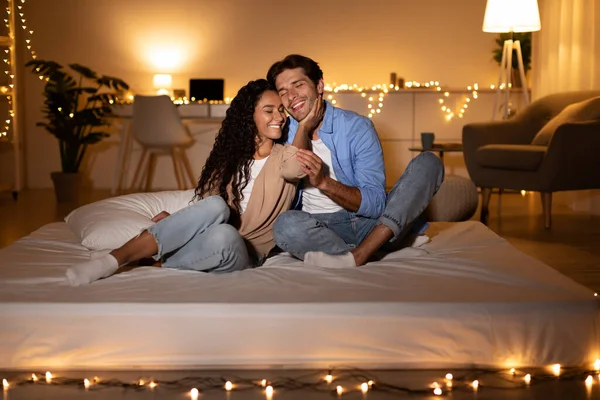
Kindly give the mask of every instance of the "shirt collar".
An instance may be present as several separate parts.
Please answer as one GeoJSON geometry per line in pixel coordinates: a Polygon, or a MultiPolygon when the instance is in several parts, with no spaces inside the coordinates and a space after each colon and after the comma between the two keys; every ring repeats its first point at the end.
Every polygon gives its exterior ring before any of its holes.
{"type": "Polygon", "coordinates": [[[325,100],[325,112],[321,126],[318,131],[324,133],[329,133],[329,134],[333,133],[333,126],[334,108],[335,108],[329,101],[325,100]]]}

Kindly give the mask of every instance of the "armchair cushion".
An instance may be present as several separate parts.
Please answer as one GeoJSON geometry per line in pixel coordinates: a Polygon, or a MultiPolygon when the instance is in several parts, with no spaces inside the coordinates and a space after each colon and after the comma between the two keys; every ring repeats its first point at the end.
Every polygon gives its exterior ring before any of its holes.
{"type": "Polygon", "coordinates": [[[509,170],[536,171],[541,163],[546,153],[547,147],[534,145],[509,145],[503,144],[501,145],[486,145],[479,148],[476,153],[476,161],[481,167],[490,168],[495,168],[509,170]]]}
{"type": "Polygon", "coordinates": [[[600,97],[595,97],[584,101],[572,104],[568,106],[545,125],[539,131],[532,141],[532,145],[548,146],[554,133],[559,126],[569,122],[580,122],[600,119],[600,97]]]}

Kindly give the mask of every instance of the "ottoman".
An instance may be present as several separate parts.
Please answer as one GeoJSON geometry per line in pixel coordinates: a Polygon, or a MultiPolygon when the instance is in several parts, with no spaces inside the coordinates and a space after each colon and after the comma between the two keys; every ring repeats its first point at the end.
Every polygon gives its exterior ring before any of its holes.
{"type": "Polygon", "coordinates": [[[428,221],[435,221],[456,222],[468,220],[472,217],[476,210],[478,205],[478,192],[476,186],[470,179],[455,175],[448,175],[435,195],[429,205],[424,214],[428,221]]]}

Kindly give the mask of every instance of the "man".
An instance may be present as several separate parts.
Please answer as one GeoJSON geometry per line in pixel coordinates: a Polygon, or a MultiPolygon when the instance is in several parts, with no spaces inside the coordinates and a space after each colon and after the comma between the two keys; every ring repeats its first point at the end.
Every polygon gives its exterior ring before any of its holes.
{"type": "MultiPolygon", "coordinates": [[[[415,221],[425,209],[443,181],[444,169],[440,160],[431,153],[423,153],[413,159],[387,196],[385,192],[385,175],[382,148],[372,122],[366,117],[335,107],[325,100],[325,111],[321,123],[307,133],[307,140],[311,140],[312,150],[300,150],[297,156],[307,174],[301,194],[302,211],[292,210],[280,215],[274,225],[275,242],[279,247],[308,264],[333,267],[357,266],[364,265],[373,254],[381,248],[393,249],[410,230],[415,221]]],[[[322,71],[314,60],[300,55],[291,55],[272,65],[266,77],[276,88],[286,109],[291,116],[288,143],[294,140],[299,122],[314,114],[313,107],[323,101],[324,84],[322,71]]]]}

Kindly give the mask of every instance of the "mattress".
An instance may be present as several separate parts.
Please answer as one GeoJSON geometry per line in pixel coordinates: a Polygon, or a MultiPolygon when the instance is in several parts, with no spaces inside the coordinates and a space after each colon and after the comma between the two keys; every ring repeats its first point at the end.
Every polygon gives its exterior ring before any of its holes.
{"type": "Polygon", "coordinates": [[[0,251],[0,368],[21,370],[68,369],[105,369],[292,368],[415,368],[541,366],[556,363],[578,367],[599,358],[600,307],[594,293],[518,250],[477,221],[445,225],[430,243],[418,248],[406,248],[360,268],[338,269],[308,266],[284,254],[271,258],[260,268],[221,275],[147,267],[135,268],[86,286],[69,287],[64,274],[70,265],[89,259],[89,251],[81,245],[65,223],[51,223],[0,251]]]}

